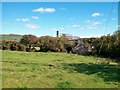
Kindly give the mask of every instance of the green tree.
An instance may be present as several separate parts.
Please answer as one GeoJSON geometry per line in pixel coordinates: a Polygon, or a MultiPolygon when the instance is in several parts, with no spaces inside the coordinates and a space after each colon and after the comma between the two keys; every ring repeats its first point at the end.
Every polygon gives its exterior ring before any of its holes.
{"type": "Polygon", "coordinates": [[[29,35],[31,34],[27,35],[23,35],[22,40],[21,38],[20,43],[25,45],[30,44],[30,45],[34,44],[39,40],[37,36],[33,35],[29,35]]]}

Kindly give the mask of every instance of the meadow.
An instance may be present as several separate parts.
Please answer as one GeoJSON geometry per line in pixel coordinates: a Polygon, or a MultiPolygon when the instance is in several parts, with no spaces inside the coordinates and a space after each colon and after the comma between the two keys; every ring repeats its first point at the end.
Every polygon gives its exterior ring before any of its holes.
{"type": "Polygon", "coordinates": [[[118,88],[118,72],[119,66],[118,68],[118,63],[110,61],[109,59],[94,57],[96,56],[85,56],[74,54],[61,53],[47,52],[24,52],[4,50],[3,52],[2,50],[2,87],[5,88],[118,88]]]}
{"type": "Polygon", "coordinates": [[[22,35],[10,34],[3,35],[5,34],[1,35],[0,34],[1,39],[0,37],[0,42],[1,40],[12,41],[20,41],[20,40],[22,37],[22,35]]]}

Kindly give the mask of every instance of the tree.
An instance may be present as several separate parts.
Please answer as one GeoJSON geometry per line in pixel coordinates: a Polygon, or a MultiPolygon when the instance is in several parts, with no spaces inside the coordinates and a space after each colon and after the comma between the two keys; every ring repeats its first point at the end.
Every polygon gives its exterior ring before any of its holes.
{"type": "Polygon", "coordinates": [[[108,35],[100,37],[101,38],[96,38],[92,39],[94,38],[90,38],[86,41],[95,47],[96,53],[98,55],[100,55],[106,57],[115,58],[119,58],[120,56],[120,30],[115,31],[112,35],[110,35],[108,33],[108,35]]]}
{"type": "Polygon", "coordinates": [[[39,40],[37,36],[33,35],[29,35],[31,34],[27,35],[24,35],[20,41],[20,43],[25,45],[30,44],[30,45],[34,44],[39,40]]]}
{"type": "Polygon", "coordinates": [[[39,42],[40,43],[40,47],[41,49],[40,50],[45,52],[49,51],[60,52],[64,52],[65,51],[64,44],[67,42],[61,38],[57,37],[43,36],[44,37],[40,37],[39,42]]]}

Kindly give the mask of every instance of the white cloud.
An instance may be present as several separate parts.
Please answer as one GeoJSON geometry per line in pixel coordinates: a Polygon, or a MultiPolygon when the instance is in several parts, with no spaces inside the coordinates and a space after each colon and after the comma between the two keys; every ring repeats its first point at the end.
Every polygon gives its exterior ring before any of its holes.
{"type": "Polygon", "coordinates": [[[16,20],[19,21],[21,20],[17,18],[16,20]]]}
{"type": "Polygon", "coordinates": [[[86,26],[85,28],[89,30],[98,28],[95,26],[86,26]]]}
{"type": "Polygon", "coordinates": [[[98,28],[95,26],[87,26],[79,28],[81,30],[92,30],[98,28]]]}
{"type": "Polygon", "coordinates": [[[36,9],[32,10],[33,12],[46,13],[51,13],[57,11],[53,8],[44,8],[43,7],[36,9]]]}
{"type": "Polygon", "coordinates": [[[99,38],[104,35],[99,35],[95,34],[97,35],[89,35],[85,36],[87,35],[82,36],[81,34],[80,38],[89,38],[94,37],[99,38]]]}
{"type": "Polygon", "coordinates": [[[91,16],[95,17],[104,15],[105,14],[101,14],[97,12],[95,14],[94,12],[91,16]]]}
{"type": "Polygon", "coordinates": [[[18,18],[15,20],[25,22],[29,21],[29,18],[24,18],[20,19],[18,18]]]}
{"type": "Polygon", "coordinates": [[[117,20],[115,19],[117,18],[112,18],[113,21],[117,20]]]}
{"type": "Polygon", "coordinates": [[[101,24],[101,22],[93,22],[91,21],[90,25],[78,28],[81,30],[92,30],[98,28],[97,25],[101,24]]]}
{"type": "Polygon", "coordinates": [[[81,27],[80,30],[85,30],[85,28],[83,27],[81,27]]]}
{"type": "Polygon", "coordinates": [[[29,18],[25,18],[21,19],[23,22],[25,22],[29,21],[29,18]]]}
{"type": "Polygon", "coordinates": [[[98,25],[102,23],[100,22],[93,22],[91,26],[97,26],[98,25]]]}
{"type": "Polygon", "coordinates": [[[25,27],[29,29],[37,29],[41,26],[34,24],[26,24],[25,27]]]}
{"type": "Polygon", "coordinates": [[[64,30],[64,28],[59,28],[59,30],[64,30]]]}
{"type": "Polygon", "coordinates": [[[54,28],[52,30],[56,31],[59,30],[57,31],[64,30],[64,28],[54,28]]]}
{"type": "Polygon", "coordinates": [[[102,24],[102,22],[96,21],[97,22],[93,21],[87,20],[85,22],[89,23],[91,27],[92,26],[96,26],[100,24],[102,24]]]}
{"type": "Polygon", "coordinates": [[[54,28],[52,30],[56,31],[58,29],[54,28]]]}
{"type": "Polygon", "coordinates": [[[76,27],[74,28],[79,27],[80,27],[80,25],[74,24],[76,25],[72,25],[72,27],[76,27]]]}
{"type": "Polygon", "coordinates": [[[102,22],[96,21],[86,20],[85,23],[86,21],[88,25],[87,25],[83,27],[78,28],[81,30],[92,30],[98,28],[97,26],[100,24],[102,24],[102,22]]]}
{"type": "Polygon", "coordinates": [[[117,25],[116,28],[120,28],[120,25],[117,25]]]}
{"type": "Polygon", "coordinates": [[[38,16],[32,16],[33,19],[39,19],[38,16]]]}

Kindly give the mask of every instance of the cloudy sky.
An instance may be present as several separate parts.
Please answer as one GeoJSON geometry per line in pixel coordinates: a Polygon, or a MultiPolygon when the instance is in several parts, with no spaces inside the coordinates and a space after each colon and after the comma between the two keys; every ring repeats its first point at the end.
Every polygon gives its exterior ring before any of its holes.
{"type": "Polygon", "coordinates": [[[118,3],[106,2],[61,2],[3,2],[2,5],[2,26],[3,24],[2,33],[4,34],[8,34],[12,33],[13,34],[31,34],[35,35],[40,36],[46,35],[55,36],[57,30],[61,33],[65,33],[70,34],[75,36],[84,37],[98,37],[105,34],[111,34],[115,31],[117,30],[118,24],[118,3]],[[109,21],[108,26],[108,27],[106,30],[107,22],[108,21],[109,21]],[[111,10],[112,7],[112,11],[111,10]]]}

